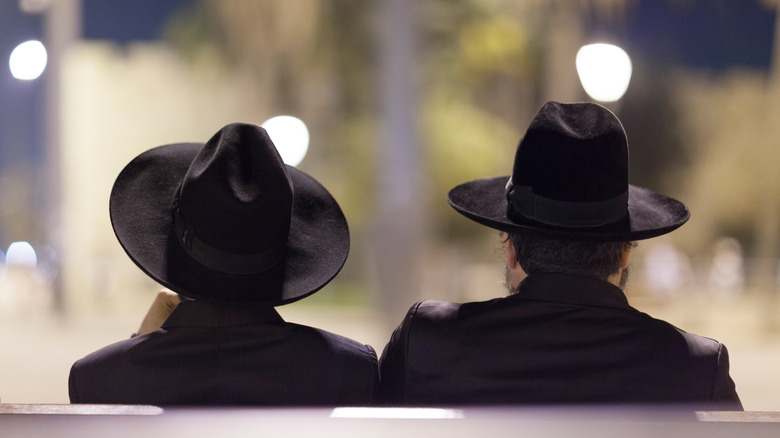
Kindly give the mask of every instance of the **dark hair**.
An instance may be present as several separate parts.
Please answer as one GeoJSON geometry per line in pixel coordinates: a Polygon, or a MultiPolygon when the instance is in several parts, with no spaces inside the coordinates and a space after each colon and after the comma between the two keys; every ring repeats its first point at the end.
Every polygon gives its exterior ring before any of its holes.
{"type": "Polygon", "coordinates": [[[623,249],[627,245],[634,247],[636,243],[626,242],[601,242],[567,241],[528,235],[514,234],[509,233],[508,237],[515,249],[516,259],[527,275],[542,273],[565,273],[591,277],[606,281],[610,276],[619,272],[623,249]]]}

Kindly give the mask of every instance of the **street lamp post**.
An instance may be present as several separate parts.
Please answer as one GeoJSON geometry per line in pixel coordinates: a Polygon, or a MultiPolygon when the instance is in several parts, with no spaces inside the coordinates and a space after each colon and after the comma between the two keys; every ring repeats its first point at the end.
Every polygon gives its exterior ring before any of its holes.
{"type": "MultiPolygon", "coordinates": [[[[46,160],[46,203],[47,215],[46,226],[49,244],[56,254],[61,254],[63,237],[61,231],[62,216],[61,211],[61,139],[62,135],[60,99],[62,67],[63,57],[68,49],[81,36],[81,0],[60,0],[48,3],[40,10],[44,13],[45,31],[44,44],[48,47],[49,69],[46,76],[45,152],[46,160]]],[[[66,310],[62,274],[61,269],[53,280],[52,286],[55,311],[62,313],[66,310]]]]}

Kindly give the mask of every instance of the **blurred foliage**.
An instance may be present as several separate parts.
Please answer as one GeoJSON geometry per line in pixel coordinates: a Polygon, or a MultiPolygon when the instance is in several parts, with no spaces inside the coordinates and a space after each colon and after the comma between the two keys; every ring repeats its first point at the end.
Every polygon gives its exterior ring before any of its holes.
{"type": "MultiPolygon", "coordinates": [[[[457,215],[446,204],[446,192],[455,185],[475,178],[509,174],[514,149],[535,111],[555,88],[549,69],[562,64],[547,59],[563,54],[551,53],[549,43],[553,33],[573,32],[573,39],[586,37],[575,32],[599,32],[598,22],[618,25],[632,0],[597,0],[574,2],[550,0],[422,0],[414,3],[417,29],[419,128],[429,182],[420,192],[434,228],[431,235],[448,240],[484,236],[484,230],[457,215]],[[565,7],[579,15],[583,29],[562,29],[552,17],[565,7]]],[[[374,210],[374,178],[378,169],[379,126],[377,30],[380,19],[375,2],[348,0],[295,0],[279,1],[201,0],[196,7],[181,15],[171,26],[167,39],[191,60],[211,65],[226,75],[251,75],[258,88],[248,91],[246,99],[263,99],[279,112],[292,113],[306,120],[312,135],[312,147],[301,167],[321,180],[340,202],[355,232],[369,228],[374,210]]],[[[748,75],[719,78],[689,78],[690,72],[678,71],[636,53],[634,75],[629,91],[620,103],[611,106],[619,115],[629,135],[631,182],[677,196],[692,206],[695,228],[686,234],[688,251],[699,251],[723,232],[756,242],[760,226],[753,211],[764,193],[777,194],[777,178],[764,177],[768,163],[777,163],[772,130],[773,118],[759,114],[769,103],[765,83],[748,75]]]]}
{"type": "MultiPolygon", "coordinates": [[[[28,239],[35,243],[37,238],[44,235],[45,219],[35,214],[36,208],[35,201],[39,199],[34,192],[34,188],[42,186],[39,181],[41,173],[29,165],[24,164],[4,169],[0,174],[0,193],[2,193],[2,202],[0,202],[0,251],[5,251],[10,243],[16,240],[28,239]]],[[[0,262],[4,261],[0,253],[0,262]]]]}
{"type": "MultiPolygon", "coordinates": [[[[308,122],[314,144],[301,167],[314,173],[338,198],[353,227],[365,226],[371,220],[374,184],[377,165],[378,126],[376,30],[378,17],[371,2],[348,0],[300,0],[280,2],[248,2],[241,0],[204,0],[174,20],[167,34],[168,40],[193,62],[218,59],[231,74],[252,74],[258,84],[257,94],[246,98],[265,99],[281,113],[293,113],[308,122]]],[[[421,193],[437,228],[450,236],[480,232],[450,210],[446,203],[446,192],[456,184],[483,176],[508,174],[511,166],[506,157],[511,157],[523,126],[536,107],[534,87],[538,73],[532,29],[534,1],[521,5],[508,1],[452,0],[431,0],[417,3],[421,142],[429,168],[429,193],[421,193]]]]}
{"type": "Polygon", "coordinates": [[[777,221],[780,216],[780,180],[777,176],[776,166],[780,159],[780,140],[775,129],[780,116],[780,108],[777,104],[779,88],[775,78],[767,77],[766,73],[747,71],[735,71],[723,76],[715,76],[702,73],[679,79],[678,93],[686,136],[697,161],[686,167],[684,176],[692,206],[702,217],[697,220],[697,245],[702,246],[714,235],[730,235],[738,237],[749,253],[757,256],[768,257],[777,255],[777,221]]]}
{"type": "Polygon", "coordinates": [[[627,133],[629,145],[630,183],[673,195],[680,195],[680,181],[670,177],[688,168],[691,164],[692,143],[683,137],[681,124],[683,120],[679,103],[676,99],[675,76],[668,74],[667,70],[638,56],[633,56],[634,69],[629,90],[621,101],[619,111],[619,117],[627,133]]]}
{"type": "Polygon", "coordinates": [[[430,204],[440,208],[433,208],[431,212],[432,220],[447,238],[466,236],[475,232],[480,232],[480,228],[454,214],[446,205],[446,193],[453,187],[466,181],[489,176],[510,175],[517,136],[517,132],[499,120],[476,108],[472,101],[455,93],[451,95],[440,94],[430,96],[424,107],[423,143],[428,145],[428,156],[430,176],[434,194],[430,204]]]}

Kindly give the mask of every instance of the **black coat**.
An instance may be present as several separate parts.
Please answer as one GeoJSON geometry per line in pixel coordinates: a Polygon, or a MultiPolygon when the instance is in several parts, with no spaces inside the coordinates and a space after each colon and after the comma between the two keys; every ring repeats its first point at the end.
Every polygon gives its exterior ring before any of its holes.
{"type": "Polygon", "coordinates": [[[420,405],[634,403],[695,403],[709,408],[742,409],[730,374],[726,347],[714,340],[686,333],[663,321],[655,319],[630,307],[622,291],[609,283],[583,277],[559,274],[529,276],[521,283],[518,294],[488,301],[460,304],[428,300],[414,305],[393,335],[380,360],[382,398],[387,403],[420,405]]]}
{"type": "Polygon", "coordinates": [[[371,405],[378,390],[378,370],[376,353],[371,347],[319,329],[285,322],[273,308],[249,310],[219,308],[195,301],[183,301],[158,331],[112,344],[76,362],[70,371],[69,390],[71,403],[149,404],[163,406],[196,405],[371,405]]]}

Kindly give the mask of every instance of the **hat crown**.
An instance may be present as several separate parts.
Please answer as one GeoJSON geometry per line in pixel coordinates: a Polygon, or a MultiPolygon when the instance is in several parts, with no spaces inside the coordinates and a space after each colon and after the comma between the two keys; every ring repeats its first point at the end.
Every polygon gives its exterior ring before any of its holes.
{"type": "Polygon", "coordinates": [[[293,202],[293,187],[286,166],[264,128],[251,124],[235,123],[226,126],[219,131],[206,143],[193,160],[181,184],[177,204],[180,216],[189,227],[191,233],[206,245],[225,253],[243,255],[278,253],[285,247],[289,233],[293,202]]]}
{"type": "Polygon", "coordinates": [[[626,136],[621,123],[612,112],[600,105],[592,103],[563,104],[550,101],[540,109],[518,146],[511,178],[507,186],[508,216],[514,220],[529,219],[551,225],[567,227],[600,226],[620,220],[627,214],[628,174],[628,148],[626,136]]]}

